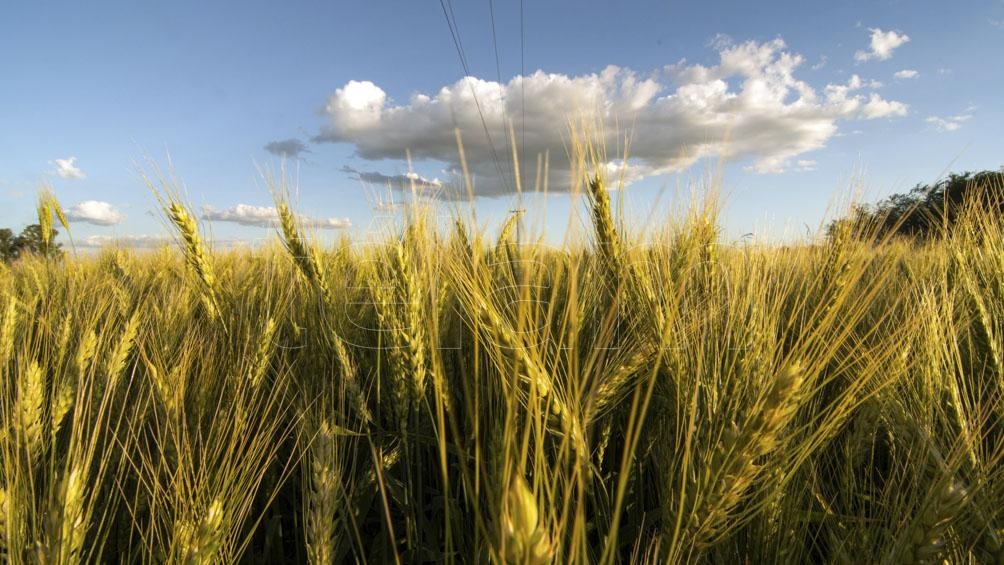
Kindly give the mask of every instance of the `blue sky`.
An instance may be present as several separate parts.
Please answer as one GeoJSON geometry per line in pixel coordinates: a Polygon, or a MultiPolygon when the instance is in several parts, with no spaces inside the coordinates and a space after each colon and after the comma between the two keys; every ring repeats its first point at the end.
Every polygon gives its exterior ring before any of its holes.
{"type": "Polygon", "coordinates": [[[453,127],[460,127],[474,175],[479,218],[488,223],[515,205],[504,125],[510,119],[521,150],[524,183],[532,187],[537,153],[550,151],[549,197],[525,196],[532,222],[553,234],[564,232],[569,211],[582,205],[569,197],[564,147],[569,121],[589,116],[609,149],[611,171],[621,166],[631,180],[623,196],[635,219],[648,216],[678,188],[699,181],[724,155],[725,228],[729,238],[753,231],[773,236],[819,222],[834,194],[860,182],[869,200],[934,180],[946,170],[998,169],[1002,164],[1004,17],[1004,0],[972,0],[951,6],[937,1],[729,2],[524,2],[516,0],[453,2],[453,13],[472,79],[467,81],[440,1],[394,2],[7,2],[0,15],[0,225],[18,228],[32,221],[38,184],[49,181],[72,218],[75,241],[97,245],[112,239],[152,241],[166,233],[135,165],[149,156],[164,165],[169,153],[176,173],[216,239],[251,240],[268,236],[271,200],[256,167],[277,167],[283,154],[298,177],[300,209],[321,234],[365,236],[384,219],[378,204],[410,198],[393,189],[409,172],[404,150],[413,154],[413,176],[426,191],[451,194],[457,166],[453,127]],[[618,138],[632,139],[628,163],[613,160],[618,138]]]}

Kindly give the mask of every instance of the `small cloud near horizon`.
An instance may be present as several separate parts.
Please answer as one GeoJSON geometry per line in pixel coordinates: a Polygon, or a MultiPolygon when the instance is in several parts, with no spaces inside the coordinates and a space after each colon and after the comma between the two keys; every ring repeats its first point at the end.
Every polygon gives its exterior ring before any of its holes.
{"type": "MultiPolygon", "coordinates": [[[[208,205],[202,206],[202,218],[209,221],[236,223],[240,225],[255,227],[273,227],[279,225],[279,216],[276,207],[259,206],[244,204],[238,204],[229,208],[220,210],[208,205]]],[[[342,229],[351,227],[351,221],[347,218],[314,218],[300,215],[299,219],[304,227],[324,229],[342,229]]]]}
{"type": "Polygon", "coordinates": [[[944,117],[934,116],[930,116],[925,119],[925,122],[932,125],[938,132],[948,132],[955,131],[961,128],[963,123],[968,121],[973,118],[973,113],[976,109],[973,105],[956,115],[944,117]]]}
{"type": "Polygon", "coordinates": [[[278,140],[267,143],[262,149],[274,155],[284,158],[291,158],[295,159],[299,158],[301,154],[310,152],[308,146],[301,140],[293,138],[282,140],[278,140]]]}
{"type": "Polygon", "coordinates": [[[67,219],[72,222],[82,222],[100,226],[109,226],[119,224],[125,217],[111,203],[93,200],[89,200],[78,203],[67,210],[66,215],[67,219]]]}

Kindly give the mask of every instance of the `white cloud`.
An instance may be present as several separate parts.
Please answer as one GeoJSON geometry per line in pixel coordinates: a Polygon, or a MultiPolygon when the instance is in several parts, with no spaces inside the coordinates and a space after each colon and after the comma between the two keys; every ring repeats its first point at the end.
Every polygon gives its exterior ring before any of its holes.
{"type": "Polygon", "coordinates": [[[877,93],[871,93],[867,102],[864,106],[861,113],[864,118],[869,119],[873,119],[887,117],[901,117],[906,115],[908,110],[907,105],[897,101],[884,100],[877,93]]]}
{"type": "Polygon", "coordinates": [[[878,28],[869,28],[871,35],[869,51],[858,50],[855,54],[855,60],[860,61],[867,61],[872,59],[887,60],[892,57],[893,51],[897,48],[911,40],[908,35],[893,31],[884,31],[878,28]]]}
{"type": "Polygon", "coordinates": [[[56,159],[52,162],[56,167],[55,174],[64,179],[83,179],[86,177],[81,170],[75,165],[76,157],[71,156],[65,159],[56,159]]]}
{"type": "MultiPolygon", "coordinates": [[[[507,125],[511,118],[521,155],[520,165],[525,187],[533,185],[538,155],[550,152],[550,190],[568,190],[570,170],[566,155],[569,123],[584,119],[594,129],[596,141],[616,156],[627,134],[630,138],[630,158],[626,166],[629,180],[684,169],[705,157],[752,159],[757,172],[780,172],[790,168],[793,158],[825,146],[838,129],[837,122],[904,114],[907,105],[856,91],[877,86],[855,76],[847,85],[826,85],[821,93],[795,75],[804,58],[788,51],[781,38],[762,43],[731,44],[719,41],[719,63],[713,66],[687,65],[685,60],[644,77],[627,68],[611,66],[598,73],[575,76],[538,72],[502,84],[470,77],[443,87],[433,94],[415,94],[405,103],[394,103],[381,88],[370,82],[351,81],[331,95],[324,110],[329,122],[313,141],[352,143],[357,156],[370,161],[401,159],[409,149],[413,159],[447,163],[446,169],[456,180],[460,170],[454,127],[461,131],[465,154],[477,195],[497,196],[514,191],[507,125]]],[[[447,196],[461,197],[467,192],[455,186],[443,186],[447,196]]],[[[390,177],[375,172],[373,178],[390,177]]],[[[365,173],[351,169],[360,178],[365,173]]]]}
{"type": "Polygon", "coordinates": [[[67,219],[73,222],[86,222],[94,225],[107,226],[118,224],[123,220],[124,216],[112,205],[106,202],[91,200],[87,200],[79,203],[71,207],[66,213],[67,219]]]}
{"type": "Polygon", "coordinates": [[[993,27],[1004,30],[1004,19],[988,19],[989,22],[993,27]]]}
{"type": "MultiPolygon", "coordinates": [[[[224,210],[218,210],[211,206],[203,206],[202,218],[210,221],[231,222],[246,226],[265,227],[272,227],[278,225],[279,219],[278,213],[275,207],[268,207],[243,204],[238,204],[224,210]]],[[[306,227],[325,229],[339,229],[351,227],[351,221],[346,218],[314,218],[300,215],[300,222],[306,227]]]]}
{"type": "Polygon", "coordinates": [[[97,248],[109,246],[145,248],[153,248],[171,244],[172,240],[170,237],[162,235],[123,235],[119,236],[99,235],[94,235],[83,238],[83,240],[76,242],[76,245],[82,247],[97,248]]]}
{"type": "Polygon", "coordinates": [[[973,117],[974,106],[970,106],[961,113],[953,116],[941,117],[935,116],[931,116],[925,119],[925,122],[932,125],[937,131],[942,132],[956,131],[961,128],[962,124],[973,117]]]}
{"type": "Polygon", "coordinates": [[[828,62],[828,56],[824,55],[821,55],[817,63],[811,66],[811,70],[820,70],[826,66],[828,62]]]}
{"type": "Polygon", "coordinates": [[[915,70],[911,69],[904,69],[894,73],[895,78],[902,79],[913,79],[919,77],[919,72],[915,70]]]}
{"type": "MultiPolygon", "coordinates": [[[[77,247],[90,248],[116,247],[129,248],[157,248],[175,245],[175,239],[167,235],[159,234],[126,234],[113,236],[107,235],[92,235],[75,242],[77,247]]],[[[235,238],[227,239],[213,239],[210,243],[215,247],[233,248],[255,243],[256,242],[235,238]]]]}

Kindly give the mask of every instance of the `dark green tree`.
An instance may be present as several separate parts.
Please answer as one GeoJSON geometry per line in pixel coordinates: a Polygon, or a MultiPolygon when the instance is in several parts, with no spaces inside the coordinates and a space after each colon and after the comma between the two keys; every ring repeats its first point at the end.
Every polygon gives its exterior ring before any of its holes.
{"type": "Polygon", "coordinates": [[[854,233],[870,235],[879,240],[889,235],[917,240],[924,240],[941,237],[953,229],[965,201],[978,198],[984,205],[994,206],[998,213],[1004,213],[1004,172],[992,171],[953,173],[946,178],[933,184],[919,184],[907,193],[895,194],[873,206],[859,206],[854,208],[848,216],[834,221],[828,227],[829,234],[834,234],[838,226],[849,222],[858,228],[854,233]]]}
{"type": "Polygon", "coordinates": [[[0,231],[0,261],[7,263],[13,261],[17,254],[17,239],[9,228],[2,228],[0,231]]]}
{"type": "Polygon", "coordinates": [[[0,229],[0,261],[10,262],[24,255],[33,254],[53,258],[63,256],[62,244],[53,242],[59,231],[52,230],[49,244],[46,244],[42,235],[42,227],[38,224],[31,224],[23,229],[21,233],[15,237],[10,229],[6,228],[0,229]]]}

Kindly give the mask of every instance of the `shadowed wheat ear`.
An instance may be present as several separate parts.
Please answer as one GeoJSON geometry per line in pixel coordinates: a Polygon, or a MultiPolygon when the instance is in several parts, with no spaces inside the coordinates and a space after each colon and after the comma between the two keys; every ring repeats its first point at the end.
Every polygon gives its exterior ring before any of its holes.
{"type": "Polygon", "coordinates": [[[17,299],[15,295],[11,294],[7,298],[3,321],[0,327],[0,371],[3,371],[12,359],[13,355],[15,338],[19,317],[17,299]]]}
{"type": "Polygon", "coordinates": [[[137,311],[128,321],[119,340],[108,361],[107,370],[109,382],[109,388],[113,389],[123,375],[127,366],[127,361],[134,347],[138,332],[140,316],[137,311]]]}
{"type": "Polygon", "coordinates": [[[489,330],[488,335],[495,340],[503,351],[509,355],[520,380],[529,383],[541,398],[546,398],[551,404],[551,411],[559,420],[562,433],[568,438],[572,448],[582,460],[588,459],[589,454],[583,431],[582,421],[576,412],[572,411],[561,394],[555,394],[551,376],[534,355],[531,354],[525,342],[511,325],[486,298],[492,293],[468,289],[464,296],[471,301],[479,319],[489,330]]]}
{"type": "Polygon", "coordinates": [[[51,430],[50,434],[52,443],[55,444],[55,439],[62,427],[63,422],[75,402],[76,391],[75,387],[71,382],[63,381],[58,388],[55,395],[51,409],[51,430]]]}
{"type": "Polygon", "coordinates": [[[345,343],[341,337],[334,335],[332,339],[341,372],[341,377],[352,406],[358,416],[364,424],[370,423],[373,418],[367,404],[366,398],[359,383],[357,366],[350,355],[345,343]]]}
{"type": "Polygon", "coordinates": [[[759,471],[757,460],[775,449],[779,443],[781,432],[798,407],[799,394],[804,378],[802,368],[797,364],[789,364],[779,373],[762,402],[756,407],[754,415],[740,427],[734,423],[724,431],[712,458],[691,482],[690,487],[694,492],[687,495],[698,497],[687,519],[687,535],[698,549],[705,549],[715,544],[726,529],[730,513],[735,509],[751,486],[759,471]]]}
{"type": "Polygon", "coordinates": [[[221,548],[223,542],[224,510],[222,502],[216,499],[207,507],[199,521],[181,520],[176,523],[174,534],[181,556],[180,562],[189,565],[207,565],[215,562],[216,555],[221,548]]]}
{"type": "Polygon", "coordinates": [[[946,544],[945,537],[952,522],[958,515],[966,501],[968,492],[960,482],[949,482],[940,489],[935,497],[926,504],[912,525],[903,532],[904,548],[897,562],[905,564],[941,563],[940,556],[946,544]]]}
{"type": "Polygon", "coordinates": [[[47,562],[62,563],[70,563],[82,561],[82,553],[88,522],[88,518],[84,502],[86,485],[85,469],[75,466],[65,476],[59,486],[60,493],[59,504],[50,509],[47,544],[39,546],[38,552],[47,562]]]}
{"type": "Polygon", "coordinates": [[[8,551],[7,533],[8,527],[7,521],[9,512],[7,492],[5,488],[0,487],[0,559],[5,559],[7,555],[8,551]]]}
{"type": "Polygon", "coordinates": [[[310,458],[310,475],[309,504],[306,527],[308,560],[313,564],[329,564],[334,562],[335,550],[336,517],[339,511],[339,492],[342,476],[342,467],[338,455],[334,427],[325,419],[320,424],[316,435],[309,448],[310,458]]]}
{"type": "Polygon", "coordinates": [[[614,369],[600,381],[596,388],[594,397],[587,413],[586,422],[593,421],[606,410],[617,404],[631,388],[632,377],[638,374],[643,368],[652,364],[655,348],[644,345],[635,348],[633,352],[612,368],[614,369]]]}
{"type": "Polygon", "coordinates": [[[33,361],[27,370],[22,372],[19,379],[17,397],[17,410],[19,433],[22,440],[22,444],[26,449],[33,464],[38,462],[35,458],[40,456],[42,445],[44,392],[44,374],[38,363],[33,361]]]}
{"type": "Polygon", "coordinates": [[[258,387],[265,375],[268,369],[274,347],[274,341],[277,325],[273,317],[269,317],[265,327],[259,339],[253,362],[250,376],[250,380],[253,387],[258,387]]]}

